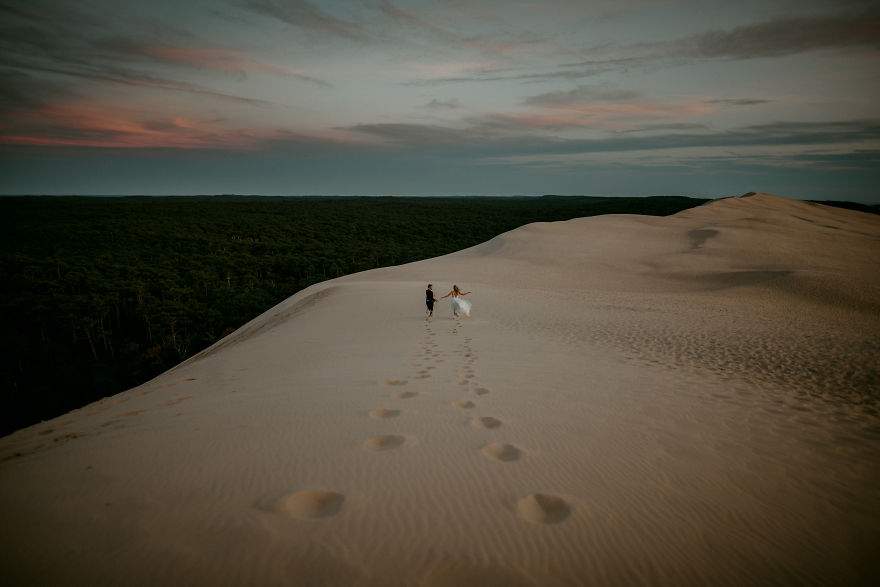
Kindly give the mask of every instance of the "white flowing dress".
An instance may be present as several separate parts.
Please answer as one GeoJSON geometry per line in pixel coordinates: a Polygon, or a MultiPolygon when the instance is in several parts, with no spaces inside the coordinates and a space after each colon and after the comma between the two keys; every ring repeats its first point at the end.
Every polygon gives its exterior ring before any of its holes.
{"type": "Polygon", "coordinates": [[[453,312],[461,315],[470,316],[471,308],[471,303],[459,296],[453,296],[452,299],[452,304],[453,312]]]}

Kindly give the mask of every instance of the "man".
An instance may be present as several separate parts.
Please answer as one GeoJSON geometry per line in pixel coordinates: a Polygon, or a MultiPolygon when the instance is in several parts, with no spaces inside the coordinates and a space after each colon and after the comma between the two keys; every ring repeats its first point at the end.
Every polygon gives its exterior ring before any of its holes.
{"type": "Polygon", "coordinates": [[[433,315],[433,311],[434,303],[436,300],[432,287],[432,284],[428,284],[425,294],[426,294],[426,304],[427,308],[426,313],[426,320],[430,319],[433,315]]]}

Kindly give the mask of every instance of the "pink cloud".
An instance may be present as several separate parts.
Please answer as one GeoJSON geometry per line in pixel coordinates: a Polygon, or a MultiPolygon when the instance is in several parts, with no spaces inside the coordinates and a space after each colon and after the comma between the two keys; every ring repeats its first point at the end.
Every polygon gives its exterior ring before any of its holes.
{"type": "Polygon", "coordinates": [[[584,127],[612,130],[619,130],[627,127],[629,122],[666,119],[685,120],[706,115],[714,111],[715,107],[701,99],[674,103],[644,101],[636,102],[606,103],[597,102],[573,103],[558,107],[544,107],[522,113],[498,114],[490,116],[493,120],[532,129],[555,130],[584,127]]]}
{"type": "Polygon", "coordinates": [[[285,77],[291,77],[326,86],[330,84],[307,74],[304,71],[284,66],[267,63],[256,60],[239,51],[221,48],[200,48],[165,46],[139,46],[136,52],[157,61],[202,69],[221,71],[229,74],[244,75],[248,73],[259,73],[285,77]]]}
{"type": "Polygon", "coordinates": [[[338,130],[295,132],[278,128],[232,128],[225,126],[222,121],[177,115],[146,118],[132,111],[107,104],[77,102],[50,105],[18,113],[15,118],[0,127],[0,144],[65,147],[86,147],[124,149],[139,149],[162,148],[174,149],[251,150],[260,149],[277,142],[293,142],[309,145],[359,145],[367,143],[362,137],[338,130]]]}
{"type": "Polygon", "coordinates": [[[84,147],[201,149],[210,148],[252,148],[263,138],[259,132],[234,129],[225,129],[210,121],[201,121],[179,116],[167,119],[141,120],[126,111],[106,105],[88,104],[56,104],[17,114],[15,122],[0,133],[0,143],[28,145],[84,147]]]}

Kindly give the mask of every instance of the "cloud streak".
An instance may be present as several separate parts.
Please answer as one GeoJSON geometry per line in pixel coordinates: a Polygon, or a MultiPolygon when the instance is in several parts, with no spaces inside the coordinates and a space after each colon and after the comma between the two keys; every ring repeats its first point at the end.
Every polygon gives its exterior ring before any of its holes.
{"type": "MultiPolygon", "coordinates": [[[[521,134],[523,129],[522,121],[496,118],[494,125],[473,124],[466,127],[447,127],[435,125],[405,124],[366,124],[344,127],[348,131],[370,135],[397,146],[466,154],[491,152],[500,155],[605,153],[702,147],[726,147],[851,144],[880,141],[880,120],[863,120],[820,122],[785,122],[751,125],[732,130],[720,131],[670,133],[645,136],[614,136],[590,139],[565,139],[521,134]]],[[[697,130],[690,127],[678,127],[677,130],[697,130]]],[[[669,128],[656,127],[652,130],[674,130],[669,128]]]]}
{"type": "Polygon", "coordinates": [[[821,50],[834,50],[862,48],[874,51],[880,50],[880,10],[865,12],[779,18],[729,29],[720,29],[661,42],[647,42],[624,45],[610,44],[586,50],[590,58],[572,62],[565,62],[545,71],[527,71],[518,73],[482,74],[409,81],[408,85],[438,85],[443,84],[506,81],[538,82],[557,80],[577,80],[630,69],[666,66],[701,60],[740,60],[779,57],[821,50]]]}
{"type": "Polygon", "coordinates": [[[713,104],[717,104],[727,106],[750,106],[764,104],[773,102],[773,100],[766,99],[744,98],[738,99],[715,99],[707,100],[706,103],[713,104]]]}
{"type": "Polygon", "coordinates": [[[632,100],[641,96],[641,92],[630,90],[614,89],[602,86],[588,85],[581,85],[573,89],[549,92],[528,97],[522,102],[527,105],[554,108],[564,108],[589,102],[611,102],[632,100]]]}
{"type": "MultiPolygon", "coordinates": [[[[0,49],[3,55],[0,72],[5,78],[26,80],[29,94],[41,97],[34,102],[43,103],[52,96],[79,94],[80,81],[173,91],[247,105],[264,107],[278,105],[268,100],[249,97],[215,89],[189,80],[176,79],[165,72],[157,73],[146,66],[151,64],[201,69],[242,76],[250,72],[293,78],[326,87],[327,82],[293,69],[265,63],[232,49],[195,47],[138,40],[138,33],[122,38],[106,38],[106,30],[114,28],[108,18],[45,2],[35,2],[24,5],[0,3],[0,16],[5,17],[0,25],[0,49]]],[[[7,100],[4,108],[23,107],[25,101],[19,96],[16,106],[7,100]]],[[[13,92],[6,92],[8,99],[13,92]]]]}
{"type": "Polygon", "coordinates": [[[354,41],[365,41],[371,38],[364,27],[356,23],[333,16],[307,0],[249,0],[242,5],[247,9],[262,16],[274,19],[298,28],[332,35],[354,41]]]}
{"type": "Polygon", "coordinates": [[[333,87],[328,82],[287,67],[263,62],[252,58],[243,52],[229,49],[213,47],[190,47],[138,44],[127,42],[121,42],[116,44],[119,51],[135,56],[141,56],[162,63],[217,71],[244,77],[249,73],[257,73],[294,78],[324,87],[333,87]]]}
{"type": "Polygon", "coordinates": [[[434,110],[452,110],[461,108],[462,106],[461,102],[456,98],[445,100],[435,98],[423,105],[423,108],[434,110]]]}

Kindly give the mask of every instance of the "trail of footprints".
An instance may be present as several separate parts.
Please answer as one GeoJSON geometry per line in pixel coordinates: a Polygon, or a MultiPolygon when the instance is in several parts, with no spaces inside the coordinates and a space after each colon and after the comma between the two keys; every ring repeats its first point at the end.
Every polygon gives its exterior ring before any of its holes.
{"type": "MultiPolygon", "coordinates": [[[[330,491],[305,490],[290,494],[278,502],[278,509],[300,519],[322,518],[334,515],[341,510],[345,497],[341,494],[330,491]]],[[[491,390],[478,384],[475,367],[478,355],[471,346],[472,338],[464,336],[463,341],[453,353],[461,359],[461,366],[456,373],[458,377],[458,389],[474,398],[464,397],[450,401],[452,407],[467,414],[479,407],[473,400],[489,395],[491,390]]],[[[552,524],[564,521],[571,512],[571,507],[562,497],[534,492],[522,498],[515,505],[516,512],[521,519],[538,524],[552,524]]],[[[413,379],[420,380],[430,379],[438,366],[446,362],[446,355],[436,342],[436,333],[429,322],[425,324],[425,332],[419,353],[411,365],[416,369],[413,379]]],[[[517,462],[523,455],[522,450],[514,445],[501,442],[491,442],[479,449],[486,458],[499,463],[517,462]]],[[[367,438],[363,444],[364,449],[372,451],[391,451],[406,445],[406,437],[394,434],[381,434],[367,438]]],[[[500,419],[490,416],[475,415],[468,420],[473,429],[493,431],[501,428],[503,423],[500,419]]],[[[369,417],[379,420],[385,420],[399,417],[404,410],[379,407],[369,412],[369,417]]],[[[417,391],[403,389],[393,394],[396,399],[409,400],[420,395],[417,391]]],[[[388,388],[405,387],[410,381],[405,379],[388,379],[384,382],[388,388]]],[[[462,323],[457,321],[449,332],[456,337],[462,323]]]]}

